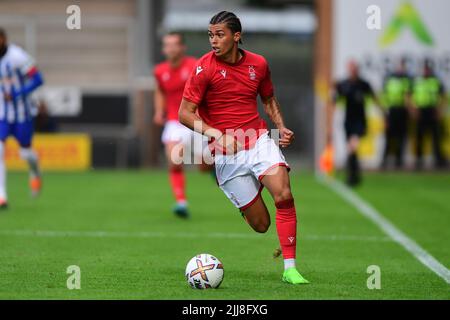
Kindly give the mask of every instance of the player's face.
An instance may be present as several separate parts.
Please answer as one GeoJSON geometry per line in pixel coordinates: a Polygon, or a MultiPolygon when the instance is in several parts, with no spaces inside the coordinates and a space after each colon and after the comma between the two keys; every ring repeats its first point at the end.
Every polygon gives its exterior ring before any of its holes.
{"type": "Polygon", "coordinates": [[[167,60],[173,61],[178,59],[182,57],[185,52],[186,47],[185,46],[178,35],[166,35],[163,39],[163,44],[162,51],[167,60]]]}
{"type": "Polygon", "coordinates": [[[208,31],[209,41],[213,51],[217,57],[229,55],[228,54],[232,51],[234,47],[238,42],[240,38],[240,33],[238,32],[234,33],[227,27],[225,23],[219,23],[221,24],[209,25],[208,31]]]}

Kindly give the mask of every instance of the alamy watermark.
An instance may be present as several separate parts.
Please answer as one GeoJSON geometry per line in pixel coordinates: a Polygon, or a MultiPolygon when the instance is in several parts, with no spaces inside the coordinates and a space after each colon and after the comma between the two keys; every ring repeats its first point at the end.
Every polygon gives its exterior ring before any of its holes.
{"type": "Polygon", "coordinates": [[[375,5],[371,5],[367,7],[366,12],[369,15],[366,21],[366,25],[369,30],[381,30],[381,9],[379,6],[375,5]]]}
{"type": "Polygon", "coordinates": [[[67,29],[72,30],[80,30],[81,28],[81,8],[77,5],[71,5],[66,8],[66,13],[69,15],[66,20],[66,25],[67,29]]]}
{"type": "Polygon", "coordinates": [[[368,266],[366,271],[370,275],[367,280],[367,288],[370,290],[379,289],[377,290],[381,289],[381,268],[377,265],[372,265],[368,266]]]}
{"type": "Polygon", "coordinates": [[[81,270],[79,266],[75,265],[71,265],[67,267],[66,272],[66,273],[70,275],[67,279],[66,284],[66,285],[69,290],[77,289],[81,289],[81,270]]]}
{"type": "Polygon", "coordinates": [[[232,129],[228,129],[219,136],[215,138],[206,138],[213,136],[217,130],[209,129],[203,130],[203,121],[194,121],[194,133],[192,139],[185,139],[176,145],[172,150],[170,155],[171,159],[174,164],[199,164],[203,163],[210,164],[222,164],[233,165],[257,163],[266,158],[274,152],[278,153],[280,144],[280,130],[276,129],[232,129]],[[190,149],[194,153],[185,152],[190,149]],[[240,152],[248,149],[249,152],[240,152]]]}

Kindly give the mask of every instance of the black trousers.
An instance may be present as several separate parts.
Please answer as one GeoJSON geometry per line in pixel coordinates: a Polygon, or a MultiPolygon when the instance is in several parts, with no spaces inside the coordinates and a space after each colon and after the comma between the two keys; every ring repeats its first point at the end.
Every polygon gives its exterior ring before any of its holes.
{"type": "Polygon", "coordinates": [[[408,113],[406,107],[393,107],[389,109],[387,117],[387,126],[385,134],[386,142],[383,157],[383,165],[387,165],[387,158],[390,152],[393,152],[395,155],[395,162],[398,167],[403,166],[403,159],[407,136],[407,131],[408,113]]]}
{"type": "Polygon", "coordinates": [[[432,137],[432,142],[434,158],[436,165],[440,165],[445,162],[444,158],[442,154],[440,146],[441,142],[440,125],[438,118],[437,109],[433,107],[419,109],[419,116],[417,124],[416,141],[416,155],[419,166],[422,162],[423,152],[423,147],[424,137],[426,133],[430,132],[432,137]]]}

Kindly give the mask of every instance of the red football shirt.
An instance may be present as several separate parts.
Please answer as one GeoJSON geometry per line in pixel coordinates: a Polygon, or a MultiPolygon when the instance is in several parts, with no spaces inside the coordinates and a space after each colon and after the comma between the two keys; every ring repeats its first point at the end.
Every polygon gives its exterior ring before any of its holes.
{"type": "Polygon", "coordinates": [[[257,107],[257,94],[264,98],[272,97],[274,93],[269,67],[264,57],[248,51],[240,49],[242,54],[241,60],[234,64],[227,64],[216,57],[213,51],[209,52],[199,59],[186,84],[183,95],[185,99],[199,106],[199,116],[209,125],[224,132],[228,129],[241,130],[253,129],[257,131],[258,136],[262,129],[268,129],[265,121],[260,117],[257,107]]]}
{"type": "Polygon", "coordinates": [[[154,71],[154,75],[160,88],[164,94],[166,101],[167,120],[178,120],[178,113],[182,98],[184,89],[186,82],[190,75],[192,70],[196,63],[197,59],[193,57],[184,57],[179,66],[173,69],[168,62],[163,62],[155,66],[154,71]]]}

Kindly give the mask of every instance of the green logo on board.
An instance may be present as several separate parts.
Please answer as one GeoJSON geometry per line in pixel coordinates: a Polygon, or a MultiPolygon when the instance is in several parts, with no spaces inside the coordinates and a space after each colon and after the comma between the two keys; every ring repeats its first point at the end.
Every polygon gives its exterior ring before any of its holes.
{"type": "Polygon", "coordinates": [[[420,16],[418,12],[414,7],[409,1],[404,1],[401,5],[395,14],[388,26],[385,32],[382,36],[380,40],[380,44],[382,48],[387,47],[392,44],[397,40],[401,33],[405,28],[409,28],[418,41],[425,45],[430,46],[434,46],[434,41],[420,16]]]}

